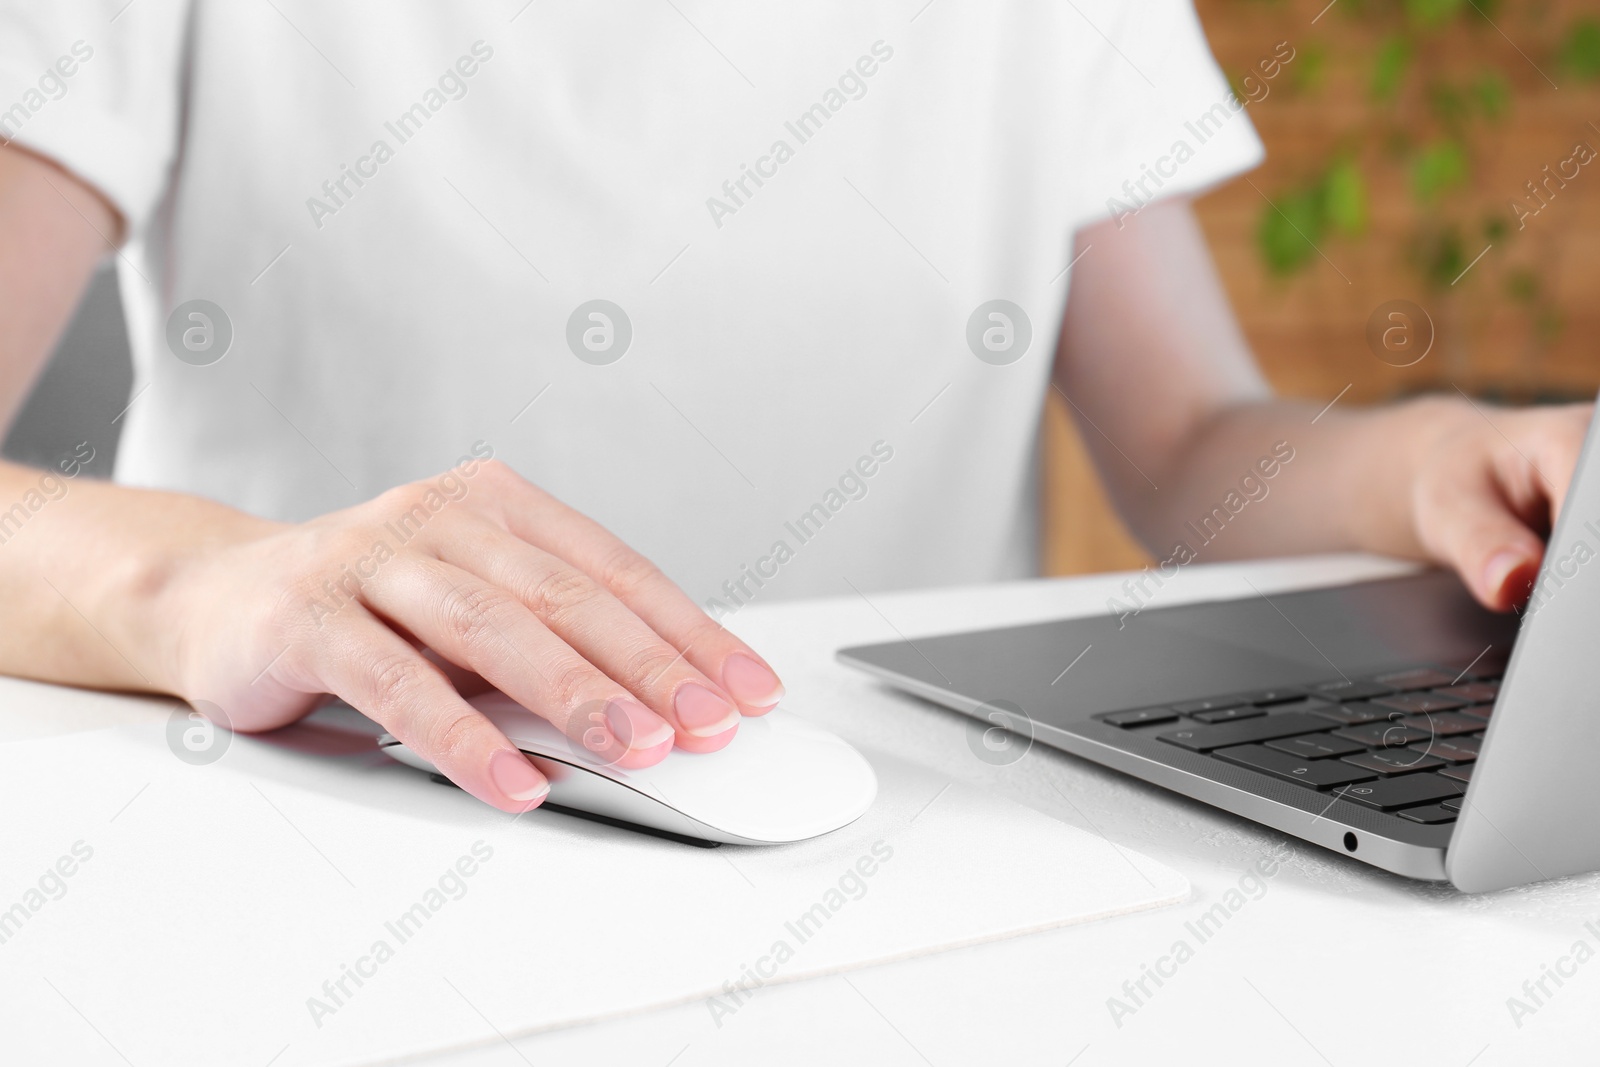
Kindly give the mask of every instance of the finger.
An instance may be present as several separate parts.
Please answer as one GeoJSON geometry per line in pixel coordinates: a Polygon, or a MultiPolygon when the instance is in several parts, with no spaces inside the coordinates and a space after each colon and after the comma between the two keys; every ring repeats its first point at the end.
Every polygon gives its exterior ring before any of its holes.
{"type": "Polygon", "coordinates": [[[541,549],[527,543],[489,522],[457,524],[448,536],[429,546],[442,560],[516,596],[535,616],[584,658],[621,684],[675,728],[678,747],[698,752],[719,750],[732,740],[740,718],[739,710],[725,692],[691,663],[680,650],[664,639],[593,578],[541,549]]]}
{"type": "Polygon", "coordinates": [[[715,622],[653,564],[599,524],[507,470],[507,491],[496,498],[502,520],[512,534],[566,561],[593,577],[649,626],[685,654],[685,658],[707,677],[718,681],[745,714],[758,715],[770,710],[784,696],[784,687],[774,669],[750,647],[715,622]]]}
{"type": "Polygon", "coordinates": [[[1507,611],[1525,602],[1543,555],[1543,541],[1515,514],[1501,487],[1484,467],[1472,477],[1419,490],[1425,495],[1418,501],[1419,535],[1424,548],[1435,558],[1454,567],[1471,592],[1484,605],[1496,611],[1507,611]]]}
{"type": "Polygon", "coordinates": [[[1542,488],[1547,496],[1552,529],[1567,497],[1594,410],[1591,404],[1565,406],[1557,409],[1537,410],[1527,413],[1529,418],[1538,420],[1539,434],[1535,449],[1542,488]]]}
{"type": "Polygon", "coordinates": [[[628,768],[651,766],[671,752],[674,729],[550,630],[509,592],[435,558],[418,556],[385,568],[362,588],[363,599],[378,615],[396,619],[441,656],[473,671],[565,733],[587,758],[628,768]]]}
{"type": "Polygon", "coordinates": [[[503,811],[518,813],[538,807],[548,795],[550,785],[539,771],[487,718],[464,701],[434,665],[378,620],[361,611],[318,638],[308,664],[311,688],[331,692],[388,729],[397,739],[434,765],[442,774],[475,797],[503,811]]]}

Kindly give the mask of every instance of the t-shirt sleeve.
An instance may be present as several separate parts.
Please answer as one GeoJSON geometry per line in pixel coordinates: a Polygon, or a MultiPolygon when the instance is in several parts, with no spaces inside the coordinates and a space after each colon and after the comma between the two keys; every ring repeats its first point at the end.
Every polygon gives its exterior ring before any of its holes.
{"type": "Polygon", "coordinates": [[[0,0],[0,143],[13,143],[50,159],[99,190],[123,214],[129,234],[142,231],[166,186],[178,143],[185,33],[192,0],[0,0]]]}
{"type": "MultiPolygon", "coordinates": [[[[1193,194],[1255,167],[1264,157],[1264,149],[1248,117],[1249,100],[1271,85],[1254,75],[1243,98],[1236,96],[1212,55],[1190,0],[1140,0],[1120,3],[1081,3],[1083,17],[1092,22],[1082,30],[1104,38],[1086,82],[1095,105],[1089,109],[1077,201],[1083,214],[1079,226],[1115,218],[1162,197],[1193,194]]],[[[1292,48],[1267,43],[1262,50],[1263,69],[1282,77],[1283,55],[1292,55],[1292,48]]]]}

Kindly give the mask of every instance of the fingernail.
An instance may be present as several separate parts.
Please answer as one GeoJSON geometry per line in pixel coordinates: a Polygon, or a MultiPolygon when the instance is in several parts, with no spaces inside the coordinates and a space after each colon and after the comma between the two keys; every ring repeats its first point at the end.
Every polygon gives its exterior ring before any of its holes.
{"type": "Polygon", "coordinates": [[[723,685],[736,700],[749,707],[766,708],[777,704],[785,692],[784,687],[771,669],[749,655],[742,653],[734,653],[726,660],[723,670],[723,685]]]}
{"type": "Polygon", "coordinates": [[[608,702],[604,715],[608,727],[614,736],[630,751],[653,749],[663,744],[670,744],[674,737],[674,732],[670,724],[641,704],[632,700],[614,699],[608,702]]]}
{"type": "Polygon", "coordinates": [[[542,799],[549,793],[549,784],[525,756],[518,752],[500,748],[494,752],[490,760],[490,776],[496,787],[514,801],[525,804],[542,799]]]}
{"type": "Polygon", "coordinates": [[[1518,568],[1524,565],[1525,555],[1513,550],[1502,550],[1491,557],[1485,568],[1484,575],[1486,584],[1492,592],[1498,592],[1506,580],[1518,568]]]}
{"type": "Polygon", "coordinates": [[[680,686],[674,698],[674,710],[680,723],[686,732],[698,737],[710,737],[722,734],[737,725],[740,717],[737,709],[711,690],[695,682],[687,682],[680,686]]]}

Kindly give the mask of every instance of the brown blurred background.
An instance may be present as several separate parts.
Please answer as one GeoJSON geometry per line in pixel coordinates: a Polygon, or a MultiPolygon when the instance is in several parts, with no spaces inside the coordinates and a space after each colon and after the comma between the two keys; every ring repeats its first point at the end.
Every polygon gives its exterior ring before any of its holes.
{"type": "MultiPolygon", "coordinates": [[[[1196,207],[1236,310],[1270,380],[1281,393],[1325,404],[1350,385],[1341,403],[1373,402],[1443,388],[1507,403],[1593,398],[1600,381],[1600,157],[1585,165],[1574,159],[1575,145],[1600,153],[1600,14],[1595,3],[1485,0],[1196,0],[1211,46],[1242,100],[1260,94],[1242,81],[1285,40],[1296,53],[1247,110],[1267,148],[1267,162],[1246,180],[1236,180],[1200,199],[1196,207]],[[1436,338],[1427,358],[1403,370],[1377,359],[1365,341],[1368,318],[1380,304],[1399,298],[1422,305],[1435,324],[1436,338]]],[[[1059,398],[1053,396],[1046,420],[1046,570],[1056,575],[1137,567],[1148,560],[1109,508],[1059,398]]]]}

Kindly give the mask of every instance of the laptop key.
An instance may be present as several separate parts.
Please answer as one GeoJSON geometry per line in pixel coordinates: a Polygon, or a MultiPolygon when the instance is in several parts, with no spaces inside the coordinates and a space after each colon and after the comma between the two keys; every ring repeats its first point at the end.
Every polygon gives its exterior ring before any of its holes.
{"type": "Polygon", "coordinates": [[[1172,710],[1185,715],[1191,715],[1201,712],[1242,706],[1247,703],[1241,695],[1231,695],[1179,703],[1172,705],[1172,710]]]}
{"type": "Polygon", "coordinates": [[[1317,708],[1315,713],[1333,721],[1347,725],[1357,725],[1387,719],[1389,712],[1366,703],[1350,703],[1329,705],[1317,708]]]}
{"type": "Polygon", "coordinates": [[[1441,801],[1440,806],[1450,811],[1459,813],[1463,807],[1464,798],[1459,797],[1441,801]]]}
{"type": "Polygon", "coordinates": [[[1371,681],[1361,681],[1339,680],[1320,684],[1312,688],[1311,693],[1336,701],[1351,701],[1364,700],[1372,697],[1389,695],[1395,692],[1392,687],[1371,681]]]}
{"type": "Polygon", "coordinates": [[[1473,682],[1466,684],[1445,687],[1435,690],[1435,692],[1460,700],[1467,704],[1493,703],[1498,698],[1499,682],[1473,682]]]}
{"type": "Polygon", "coordinates": [[[1257,745],[1247,745],[1222,749],[1212,753],[1217,757],[1270,775],[1277,778],[1320,789],[1370,780],[1375,776],[1373,772],[1331,760],[1305,760],[1257,745]]]}
{"type": "Polygon", "coordinates": [[[1401,691],[1421,690],[1450,685],[1455,680],[1454,676],[1432,668],[1416,668],[1376,677],[1375,681],[1401,691]]]}
{"type": "Polygon", "coordinates": [[[1273,688],[1237,694],[1238,698],[1249,704],[1259,706],[1267,706],[1287,703],[1304,699],[1307,695],[1304,690],[1291,688],[1273,688]]]}
{"type": "Polygon", "coordinates": [[[1173,721],[1177,719],[1177,713],[1169,708],[1149,708],[1120,712],[1099,716],[1100,720],[1112,725],[1122,727],[1151,724],[1173,721]]]}
{"type": "Polygon", "coordinates": [[[1405,748],[1365,752],[1343,758],[1345,763],[1386,776],[1436,768],[1445,765],[1443,760],[1427,753],[1405,748]]]}
{"type": "Polygon", "coordinates": [[[1470,781],[1473,767],[1476,763],[1465,763],[1446,767],[1437,773],[1441,776],[1462,783],[1463,787],[1470,781]]]}
{"type": "Polygon", "coordinates": [[[1334,731],[1334,736],[1358,742],[1373,748],[1400,747],[1431,738],[1427,732],[1395,722],[1381,721],[1359,726],[1354,726],[1334,731]]]}
{"type": "Polygon", "coordinates": [[[1213,723],[1232,721],[1265,715],[1267,711],[1263,708],[1247,705],[1237,707],[1193,713],[1192,717],[1202,722],[1213,723]]]}
{"type": "Polygon", "coordinates": [[[1430,733],[1436,739],[1479,732],[1484,729],[1484,721],[1476,717],[1454,712],[1408,717],[1398,720],[1402,725],[1430,733]]]}
{"type": "Polygon", "coordinates": [[[1303,759],[1322,759],[1335,758],[1366,750],[1366,746],[1360,743],[1336,737],[1330,733],[1309,735],[1268,741],[1266,747],[1303,759]]]}
{"type": "Polygon", "coordinates": [[[1401,818],[1420,823],[1429,824],[1438,824],[1454,822],[1458,816],[1458,812],[1447,808],[1442,804],[1436,804],[1402,810],[1398,813],[1401,818]]]}
{"type": "Polygon", "coordinates": [[[1495,705],[1490,704],[1488,705],[1477,705],[1460,709],[1461,714],[1474,717],[1486,722],[1491,716],[1494,709],[1495,705]]]}
{"type": "Polygon", "coordinates": [[[1378,810],[1389,811],[1432,803],[1464,793],[1464,786],[1430,773],[1418,773],[1399,776],[1335,789],[1336,796],[1378,810]]]}
{"type": "Polygon", "coordinates": [[[1327,730],[1328,722],[1316,715],[1302,712],[1285,712],[1234,722],[1197,726],[1181,730],[1159,734],[1160,740],[1197,752],[1210,752],[1218,748],[1255,743],[1303,734],[1314,733],[1327,730]]]}
{"type": "Polygon", "coordinates": [[[1376,706],[1390,710],[1414,714],[1450,711],[1465,706],[1466,702],[1461,700],[1431,692],[1418,691],[1399,694],[1389,697],[1376,698],[1371,702],[1376,706]]]}
{"type": "Polygon", "coordinates": [[[1474,761],[1478,756],[1482,738],[1474,737],[1456,737],[1454,738],[1436,738],[1431,741],[1419,742],[1409,747],[1414,751],[1423,752],[1453,763],[1469,763],[1474,761]]]}
{"type": "MultiPolygon", "coordinates": [[[[1310,698],[1303,698],[1290,703],[1282,704],[1262,709],[1271,714],[1278,715],[1289,713],[1305,713],[1318,715],[1336,706],[1323,700],[1310,698]]],[[[1326,730],[1332,728],[1332,723],[1325,722],[1320,729],[1326,730]]]]}

